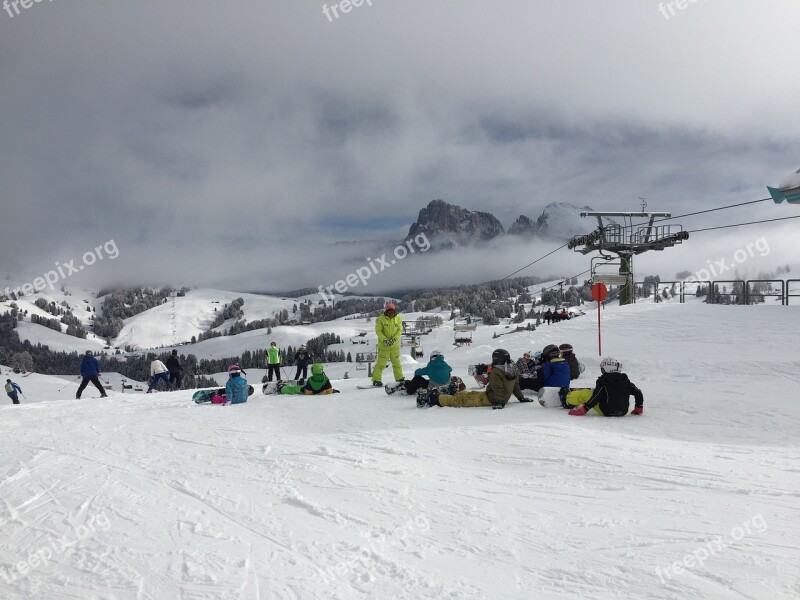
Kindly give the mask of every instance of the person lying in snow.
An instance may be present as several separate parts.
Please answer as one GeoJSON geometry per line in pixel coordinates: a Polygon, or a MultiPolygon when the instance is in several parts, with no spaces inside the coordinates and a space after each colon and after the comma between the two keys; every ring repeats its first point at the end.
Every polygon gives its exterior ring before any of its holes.
{"type": "Polygon", "coordinates": [[[629,397],[633,394],[635,401],[635,407],[631,414],[636,415],[643,415],[643,395],[640,389],[631,382],[626,374],[622,372],[622,366],[617,360],[607,357],[602,360],[600,365],[602,374],[597,380],[594,389],[573,390],[566,395],[566,405],[576,407],[569,410],[569,415],[580,416],[584,415],[593,408],[602,416],[613,417],[619,417],[627,415],[629,408],[629,397]]]}
{"type": "Polygon", "coordinates": [[[286,395],[316,395],[338,393],[338,390],[333,389],[329,379],[325,373],[322,364],[316,363],[311,366],[311,375],[304,385],[282,385],[279,381],[279,393],[286,395]]]}
{"type": "Polygon", "coordinates": [[[482,406],[491,406],[495,409],[502,409],[513,394],[521,402],[529,402],[534,399],[523,396],[520,388],[515,366],[508,352],[502,349],[496,349],[492,355],[492,369],[489,374],[487,386],[484,391],[461,391],[453,395],[441,394],[438,389],[434,387],[429,390],[420,389],[417,394],[417,407],[422,408],[428,406],[471,407],[482,406]]]}

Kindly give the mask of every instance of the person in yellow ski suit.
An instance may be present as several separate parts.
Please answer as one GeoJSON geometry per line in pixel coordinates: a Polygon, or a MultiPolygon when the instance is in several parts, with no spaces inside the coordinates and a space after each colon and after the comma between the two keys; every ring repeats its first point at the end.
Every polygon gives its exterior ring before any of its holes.
{"type": "Polygon", "coordinates": [[[373,386],[383,386],[381,378],[388,361],[391,360],[395,381],[400,382],[404,380],[402,366],[400,359],[400,341],[403,329],[401,316],[396,313],[396,306],[390,300],[385,307],[384,313],[377,318],[375,324],[375,331],[378,339],[377,346],[378,358],[372,376],[373,386]]]}

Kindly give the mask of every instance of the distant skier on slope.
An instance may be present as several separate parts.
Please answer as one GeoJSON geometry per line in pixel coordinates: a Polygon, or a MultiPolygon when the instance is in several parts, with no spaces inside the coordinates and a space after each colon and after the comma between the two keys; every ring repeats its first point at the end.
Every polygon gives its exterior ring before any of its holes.
{"type": "Polygon", "coordinates": [[[93,356],[92,351],[88,350],[82,360],[80,366],[80,373],[83,378],[81,383],[76,393],[76,399],[80,399],[82,393],[90,381],[101,393],[101,398],[107,397],[106,391],[101,384],[98,378],[100,374],[100,368],[98,360],[93,356]]]}
{"type": "Polygon", "coordinates": [[[508,352],[502,349],[496,349],[492,355],[492,369],[489,375],[486,390],[482,391],[461,391],[453,395],[441,394],[437,387],[428,390],[420,389],[417,394],[417,407],[422,408],[428,406],[473,407],[482,406],[490,406],[494,409],[503,409],[513,394],[520,402],[532,402],[532,398],[525,397],[521,392],[515,366],[508,352]]]}
{"type": "Polygon", "coordinates": [[[179,362],[177,349],[174,349],[166,362],[166,367],[169,373],[169,384],[172,389],[180,389],[181,385],[183,369],[179,362]]]}
{"type": "Polygon", "coordinates": [[[12,400],[12,404],[20,404],[18,397],[18,393],[23,393],[20,387],[10,379],[7,379],[5,386],[5,390],[7,394],[12,400]]]}
{"type": "Polygon", "coordinates": [[[167,385],[169,391],[173,391],[169,381],[169,372],[165,364],[160,359],[156,359],[151,362],[150,369],[151,380],[148,389],[146,393],[151,393],[154,388],[157,388],[159,382],[162,381],[167,385]]]}
{"type": "Polygon", "coordinates": [[[643,415],[643,395],[640,389],[630,381],[627,375],[622,372],[622,366],[617,360],[607,357],[602,360],[600,365],[602,374],[597,380],[594,389],[576,390],[568,393],[566,399],[567,405],[575,407],[569,410],[569,415],[580,416],[584,415],[593,408],[602,416],[613,417],[619,417],[627,415],[629,408],[629,397],[633,394],[635,401],[635,406],[631,414],[636,415],[643,415]]]}
{"type": "Polygon", "coordinates": [[[316,363],[311,366],[311,377],[306,381],[304,385],[279,385],[280,394],[287,395],[320,395],[336,393],[339,391],[333,388],[325,372],[322,364],[316,363]]]}
{"type": "Polygon", "coordinates": [[[303,385],[307,377],[308,367],[312,364],[313,360],[312,357],[307,350],[305,345],[301,345],[298,349],[294,356],[296,366],[297,370],[294,378],[300,383],[298,384],[303,385]]]}
{"type": "Polygon", "coordinates": [[[382,379],[382,373],[386,366],[388,361],[391,360],[395,381],[400,382],[404,380],[400,355],[400,340],[403,330],[402,319],[396,312],[396,305],[389,300],[385,306],[384,312],[375,321],[375,331],[378,339],[377,348],[378,357],[372,376],[373,387],[383,387],[382,379]]]}
{"type": "Polygon", "coordinates": [[[268,369],[267,378],[269,382],[273,381],[273,374],[275,374],[277,380],[279,383],[282,379],[280,368],[281,359],[280,352],[277,346],[276,342],[272,341],[268,350],[267,351],[267,365],[268,369]]]}

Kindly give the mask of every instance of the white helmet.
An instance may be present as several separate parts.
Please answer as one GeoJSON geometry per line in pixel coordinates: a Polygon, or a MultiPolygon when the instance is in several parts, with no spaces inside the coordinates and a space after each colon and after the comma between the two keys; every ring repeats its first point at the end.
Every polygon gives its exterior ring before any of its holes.
{"type": "Polygon", "coordinates": [[[622,364],[614,358],[610,357],[606,357],[601,360],[600,366],[602,373],[616,373],[622,371],[622,364]]]}
{"type": "Polygon", "coordinates": [[[437,349],[434,349],[430,354],[429,360],[431,360],[436,356],[442,356],[443,358],[443,355],[441,351],[437,349]]]}

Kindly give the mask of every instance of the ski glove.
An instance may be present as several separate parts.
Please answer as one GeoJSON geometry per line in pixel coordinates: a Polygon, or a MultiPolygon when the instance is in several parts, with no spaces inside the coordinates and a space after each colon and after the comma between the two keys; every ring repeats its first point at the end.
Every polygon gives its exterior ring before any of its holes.
{"type": "Polygon", "coordinates": [[[384,341],[384,344],[387,346],[391,346],[394,344],[395,340],[393,339],[388,339],[384,341]]]}
{"type": "Polygon", "coordinates": [[[530,402],[531,402],[535,399],[528,397],[524,396],[518,401],[523,403],[530,402]]]}
{"type": "Polygon", "coordinates": [[[497,403],[499,404],[493,404],[492,406],[493,410],[503,409],[505,405],[501,403],[497,403]]]}
{"type": "Polygon", "coordinates": [[[636,406],[631,413],[631,414],[636,415],[642,415],[643,413],[643,406],[636,406]]]}
{"type": "Polygon", "coordinates": [[[584,404],[579,406],[568,411],[568,414],[574,416],[581,416],[585,415],[587,411],[584,404]]]}

